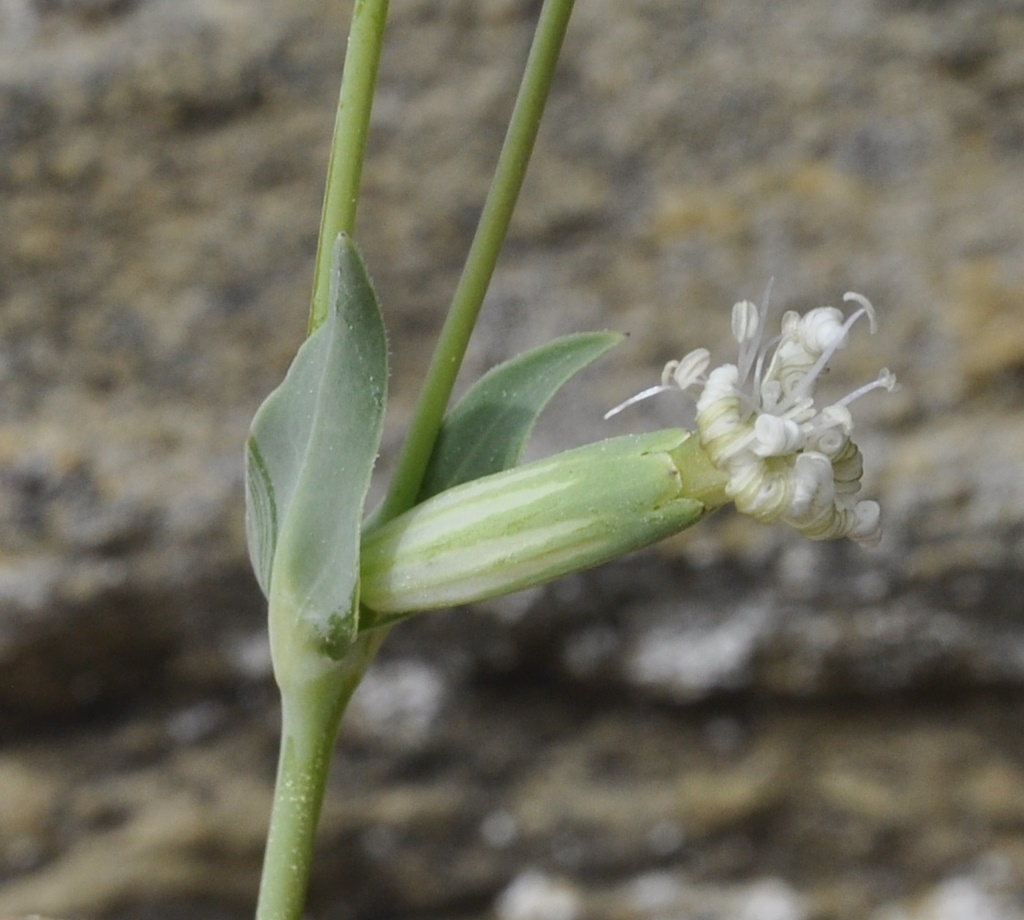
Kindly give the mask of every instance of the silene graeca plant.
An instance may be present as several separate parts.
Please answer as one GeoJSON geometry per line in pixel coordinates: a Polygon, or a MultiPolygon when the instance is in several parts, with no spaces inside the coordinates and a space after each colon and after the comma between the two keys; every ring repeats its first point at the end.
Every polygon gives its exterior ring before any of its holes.
{"type": "Polygon", "coordinates": [[[252,565],[268,603],[273,668],[282,698],[281,750],[257,913],[259,920],[297,920],[303,912],[315,833],[337,730],[347,703],[393,623],[418,612],[495,597],[593,566],[683,531],[727,503],[762,522],[784,521],[811,539],[849,538],[871,547],[880,537],[879,506],[859,497],[862,466],[849,404],[872,389],[896,387],[889,370],[830,406],[815,403],[815,384],[860,319],[875,327],[874,310],[863,296],[848,292],[849,316],[833,306],[784,314],[777,334],[769,323],[767,293],[759,306],[743,300],[731,312],[737,359],[712,369],[709,351],[701,347],[666,365],[660,382],[611,410],[610,415],[666,390],[680,389],[696,399],[696,430],[677,429],[613,438],[520,466],[518,458],[539,413],[564,383],[622,338],[607,332],[568,336],[508,360],[482,377],[449,412],[450,393],[512,216],[572,8],[573,0],[545,0],[488,197],[385,499],[368,518],[363,507],[380,441],[387,392],[388,354],[383,315],[353,236],[359,185],[388,0],[355,0],[327,181],[307,338],[282,382],[256,412],[246,447],[247,532],[252,565]]]}

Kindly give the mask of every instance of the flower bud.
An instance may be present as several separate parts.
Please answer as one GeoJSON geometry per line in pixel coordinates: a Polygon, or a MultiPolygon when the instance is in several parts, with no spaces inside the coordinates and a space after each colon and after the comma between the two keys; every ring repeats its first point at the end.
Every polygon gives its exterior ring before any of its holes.
{"type": "Polygon", "coordinates": [[[699,520],[710,509],[701,499],[709,494],[706,464],[695,463],[692,476],[685,461],[697,439],[679,428],[645,435],[633,435],[606,440],[461,485],[439,494],[364,536],[361,551],[361,602],[364,607],[363,628],[382,625],[414,611],[459,605],[505,594],[601,563],[679,532],[699,520]]]}

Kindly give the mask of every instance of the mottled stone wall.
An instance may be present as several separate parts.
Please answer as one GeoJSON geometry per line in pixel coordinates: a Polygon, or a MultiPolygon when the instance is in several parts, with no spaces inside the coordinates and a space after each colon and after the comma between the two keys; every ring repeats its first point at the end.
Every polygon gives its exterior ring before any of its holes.
{"type": "MultiPolygon", "coordinates": [[[[815,543],[726,514],[640,557],[477,610],[424,617],[399,629],[348,720],[312,902],[315,917],[679,918],[1017,918],[1024,887],[1024,753],[1018,743],[1024,670],[1024,7],[1018,2],[581,0],[518,215],[466,368],[471,374],[558,333],[606,327],[630,332],[628,341],[557,399],[535,435],[534,456],[625,431],[687,422],[687,401],[667,395],[604,423],[603,410],[655,381],[664,362],[702,344],[729,358],[728,307],[759,296],[771,277],[777,311],[837,302],[851,288],[876,303],[880,334],[855,337],[828,381],[838,395],[891,366],[904,389],[866,398],[856,413],[869,493],[882,501],[888,533],[879,551],[815,543]]],[[[302,336],[348,6],[317,0],[0,0],[0,781],[0,910],[105,917],[244,917],[251,906],[273,766],[275,717],[258,593],[248,571],[242,522],[241,446],[251,413],[281,376],[302,336]]],[[[396,0],[381,75],[358,232],[391,328],[394,372],[382,471],[387,470],[475,222],[530,36],[537,5],[506,0],[396,0]]]]}

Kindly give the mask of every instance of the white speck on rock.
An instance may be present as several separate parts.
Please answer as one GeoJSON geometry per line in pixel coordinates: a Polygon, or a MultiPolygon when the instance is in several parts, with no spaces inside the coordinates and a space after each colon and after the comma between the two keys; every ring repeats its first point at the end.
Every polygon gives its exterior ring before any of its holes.
{"type": "Polygon", "coordinates": [[[638,639],[625,664],[627,675],[635,684],[665,690],[673,697],[686,700],[700,698],[715,690],[741,687],[750,680],[749,666],[760,642],[772,625],[772,606],[768,603],[751,603],[739,607],[733,615],[710,625],[692,625],[682,612],[675,620],[653,627],[638,639]]]}
{"type": "Polygon", "coordinates": [[[651,852],[658,856],[668,856],[679,851],[685,841],[685,835],[682,827],[678,822],[666,819],[653,825],[648,832],[647,837],[651,852]]]}
{"type": "Polygon", "coordinates": [[[254,680],[269,678],[273,672],[271,653],[266,628],[252,632],[234,636],[227,642],[223,650],[225,656],[243,678],[254,680]]]}
{"type": "Polygon", "coordinates": [[[377,732],[388,735],[399,734],[410,740],[420,740],[429,732],[444,703],[446,689],[444,677],[438,669],[418,660],[406,659],[376,664],[370,668],[352,699],[352,713],[361,718],[368,727],[377,732]]]}
{"type": "Polygon", "coordinates": [[[166,730],[169,737],[178,744],[183,745],[198,743],[212,736],[224,722],[225,715],[223,709],[218,703],[204,702],[175,712],[166,720],[166,730]]]}
{"type": "Polygon", "coordinates": [[[502,623],[513,624],[522,620],[538,603],[544,592],[544,586],[525,589],[481,602],[480,608],[495,616],[502,623]]]}
{"type": "Polygon", "coordinates": [[[680,879],[668,872],[651,872],[640,876],[631,881],[626,888],[627,902],[631,908],[643,914],[658,913],[672,908],[680,902],[684,888],[680,879]]]}
{"type": "Polygon", "coordinates": [[[568,639],[566,643],[563,657],[568,672],[578,678],[590,677],[597,673],[603,665],[612,660],[620,648],[621,640],[617,632],[606,626],[596,625],[582,630],[568,639]]]}
{"type": "Polygon", "coordinates": [[[496,907],[497,920],[573,920],[580,915],[581,901],[579,895],[568,883],[536,870],[529,870],[517,876],[499,896],[496,907]]]}
{"type": "Polygon", "coordinates": [[[487,844],[496,849],[503,849],[513,844],[519,838],[519,825],[514,815],[507,811],[501,810],[496,810],[487,814],[481,822],[480,828],[481,836],[487,844]]]}
{"type": "Polygon", "coordinates": [[[741,885],[716,886],[692,882],[671,872],[652,872],[637,877],[626,885],[623,892],[630,914],[654,920],[665,918],[700,917],[709,920],[807,920],[808,913],[800,895],[781,879],[767,878],[741,885]]]}
{"type": "Polygon", "coordinates": [[[807,914],[800,897],[787,885],[779,879],[767,879],[751,885],[738,896],[734,916],[736,920],[806,920],[807,914]]]}
{"type": "Polygon", "coordinates": [[[875,920],[1022,920],[1024,913],[1007,903],[1007,899],[996,892],[983,880],[971,877],[955,877],[940,883],[925,897],[914,905],[884,908],[876,913],[875,920]]]}

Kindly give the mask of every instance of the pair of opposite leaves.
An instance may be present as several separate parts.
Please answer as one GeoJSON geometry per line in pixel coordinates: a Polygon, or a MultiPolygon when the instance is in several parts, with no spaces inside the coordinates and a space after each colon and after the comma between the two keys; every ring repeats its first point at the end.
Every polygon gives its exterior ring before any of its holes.
{"type": "MultiPolygon", "coordinates": [[[[343,233],[334,246],[329,310],[326,320],[300,347],[282,383],[268,396],[253,418],[246,450],[246,523],[250,560],[261,588],[272,604],[281,602],[319,636],[322,649],[331,658],[341,658],[359,633],[359,550],[365,499],[380,442],[387,394],[388,359],[386,333],[379,304],[356,244],[343,233]]],[[[569,335],[522,354],[488,372],[471,387],[443,421],[418,498],[419,502],[450,488],[515,466],[539,413],[569,379],[622,339],[616,332],[569,335]]]]}

